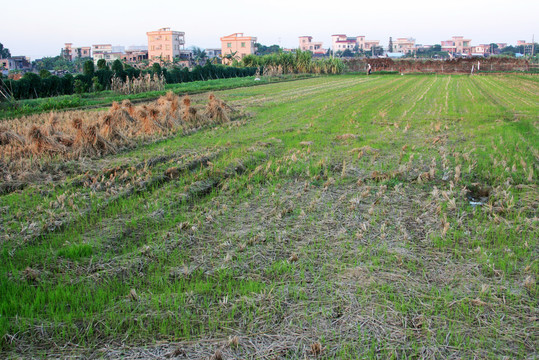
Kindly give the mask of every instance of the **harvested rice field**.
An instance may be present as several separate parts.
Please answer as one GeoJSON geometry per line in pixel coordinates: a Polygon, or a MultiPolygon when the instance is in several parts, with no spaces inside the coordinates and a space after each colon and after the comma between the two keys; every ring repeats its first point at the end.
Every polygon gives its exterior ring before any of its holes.
{"type": "Polygon", "coordinates": [[[539,77],[532,75],[423,75],[389,76],[340,75],[227,90],[181,98],[171,93],[149,104],[115,104],[107,111],[48,113],[0,122],[0,358],[7,358],[208,359],[507,358],[535,358],[539,356],[539,225],[539,77]]]}

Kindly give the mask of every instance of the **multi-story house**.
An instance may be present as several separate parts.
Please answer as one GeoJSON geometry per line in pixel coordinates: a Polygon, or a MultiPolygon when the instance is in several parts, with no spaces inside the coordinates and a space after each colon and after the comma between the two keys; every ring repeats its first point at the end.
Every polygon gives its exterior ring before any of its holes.
{"type": "Polygon", "coordinates": [[[93,60],[96,65],[99,60],[103,59],[105,60],[108,65],[116,60],[122,60],[125,55],[124,53],[120,52],[107,52],[103,53],[97,52],[99,53],[94,53],[93,60]]]}
{"type": "Polygon", "coordinates": [[[112,52],[112,45],[110,44],[94,44],[96,45],[92,45],[92,50],[91,48],[92,54],[99,53],[107,53],[112,52]]]}
{"type": "Polygon", "coordinates": [[[471,45],[471,39],[464,39],[463,36],[454,36],[449,40],[441,41],[441,50],[449,53],[453,55],[471,55],[472,46],[471,45]]]}
{"type": "Polygon", "coordinates": [[[325,54],[325,50],[321,47],[323,47],[323,42],[314,42],[312,41],[313,37],[311,36],[300,36],[299,39],[299,46],[300,50],[305,51],[309,51],[313,53],[314,54],[325,54]]]}
{"type": "Polygon", "coordinates": [[[91,48],[89,47],[72,47],[72,43],[65,43],[64,47],[61,51],[61,56],[65,58],[67,60],[72,61],[78,58],[87,58],[91,57],[91,48]]]}
{"type": "Polygon", "coordinates": [[[395,52],[405,54],[413,53],[416,49],[415,39],[410,37],[411,38],[398,38],[394,41],[393,42],[393,52],[395,52]]]}
{"type": "Polygon", "coordinates": [[[148,52],[149,51],[145,50],[130,49],[125,51],[122,55],[121,59],[126,62],[132,64],[140,63],[141,62],[148,59],[148,52]]]}
{"type": "Polygon", "coordinates": [[[226,36],[220,38],[221,44],[221,55],[223,59],[223,64],[228,64],[232,62],[232,58],[240,60],[247,55],[251,54],[255,54],[256,50],[255,44],[258,38],[250,36],[246,36],[242,33],[235,33],[230,35],[226,36]]]}
{"type": "Polygon", "coordinates": [[[31,71],[32,67],[30,62],[30,58],[23,56],[13,56],[6,59],[0,59],[0,70],[8,72],[14,70],[19,70],[23,72],[31,71]]]}
{"type": "Polygon", "coordinates": [[[491,48],[490,44],[479,44],[481,45],[472,46],[471,49],[471,56],[480,56],[482,57],[490,55],[491,49],[491,48]]]}
{"type": "Polygon", "coordinates": [[[344,34],[337,34],[332,36],[332,52],[343,51],[347,49],[352,51],[356,49],[356,48],[361,51],[371,51],[373,47],[379,46],[379,40],[366,40],[364,36],[348,37],[344,34]]]}
{"type": "Polygon", "coordinates": [[[357,39],[356,37],[348,37],[344,34],[336,34],[331,36],[332,40],[332,51],[334,52],[348,50],[346,49],[353,51],[358,44],[357,39]]]}
{"type": "Polygon", "coordinates": [[[148,40],[148,57],[151,62],[162,61],[171,61],[175,58],[180,56],[181,51],[185,44],[185,32],[173,31],[168,28],[161,28],[160,30],[147,32],[148,40]]]}
{"type": "Polygon", "coordinates": [[[206,56],[210,59],[211,59],[222,56],[221,55],[221,53],[222,49],[218,48],[206,48],[205,50],[206,56]]]}

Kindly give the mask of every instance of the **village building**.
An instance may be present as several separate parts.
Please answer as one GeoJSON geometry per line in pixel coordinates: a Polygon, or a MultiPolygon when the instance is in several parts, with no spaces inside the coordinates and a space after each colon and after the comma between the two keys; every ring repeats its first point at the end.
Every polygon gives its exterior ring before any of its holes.
{"type": "Polygon", "coordinates": [[[300,36],[299,39],[299,49],[303,51],[309,51],[313,53],[314,54],[325,54],[326,52],[323,48],[323,42],[314,42],[312,41],[313,37],[311,36],[300,36]]]}
{"type": "Polygon", "coordinates": [[[449,53],[452,55],[471,55],[472,49],[471,43],[471,39],[466,39],[462,36],[454,36],[449,40],[441,41],[441,50],[449,53]]]}
{"type": "Polygon", "coordinates": [[[235,33],[230,35],[226,36],[220,38],[221,44],[221,55],[223,59],[223,63],[226,64],[232,63],[233,59],[240,60],[247,55],[251,54],[255,54],[256,50],[255,44],[258,38],[250,36],[246,36],[242,33],[235,33]]]}
{"type": "Polygon", "coordinates": [[[61,56],[67,60],[72,61],[78,58],[90,58],[91,56],[91,47],[88,46],[84,47],[74,47],[73,48],[72,43],[65,43],[64,48],[61,49],[61,56]]]}
{"type": "Polygon", "coordinates": [[[122,60],[124,55],[124,53],[120,52],[107,52],[105,53],[95,53],[93,57],[94,63],[97,65],[98,60],[104,59],[108,65],[116,60],[122,60]]]}
{"type": "Polygon", "coordinates": [[[131,50],[127,50],[122,54],[121,59],[125,62],[132,64],[136,64],[148,59],[148,52],[147,50],[143,50],[129,49],[131,50]]]}
{"type": "Polygon", "coordinates": [[[333,52],[349,50],[353,51],[357,50],[362,51],[371,51],[375,47],[379,46],[380,40],[366,40],[365,36],[349,37],[344,34],[337,34],[331,36],[332,40],[332,50],[333,52]]]}
{"type": "Polygon", "coordinates": [[[148,58],[151,62],[162,61],[171,61],[178,56],[179,58],[185,44],[185,32],[174,31],[169,28],[161,28],[160,30],[147,32],[148,42],[148,58]]]}
{"type": "Polygon", "coordinates": [[[411,38],[397,38],[397,39],[393,41],[393,52],[404,54],[408,54],[413,53],[417,50],[416,49],[415,39],[410,37],[411,38]]]}
{"type": "Polygon", "coordinates": [[[490,44],[479,44],[481,45],[472,46],[471,51],[471,56],[478,57],[482,57],[489,56],[491,52],[491,48],[490,44]]]}

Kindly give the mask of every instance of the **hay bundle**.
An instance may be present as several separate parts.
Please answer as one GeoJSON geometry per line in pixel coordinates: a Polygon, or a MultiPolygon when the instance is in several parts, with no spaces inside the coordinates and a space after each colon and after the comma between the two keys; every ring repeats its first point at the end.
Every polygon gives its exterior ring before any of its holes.
{"type": "MultiPolygon", "coordinates": [[[[135,119],[133,118],[129,110],[115,102],[113,104],[109,110],[109,114],[113,119],[114,124],[121,127],[128,128],[127,127],[136,123],[135,119]]],[[[134,113],[134,108],[130,111],[134,113]]]]}
{"type": "Polygon", "coordinates": [[[162,96],[157,100],[157,104],[160,105],[165,105],[168,103],[173,101],[176,96],[175,95],[172,91],[169,91],[165,94],[167,95],[162,96]]]}
{"type": "Polygon", "coordinates": [[[131,102],[130,100],[126,99],[122,101],[122,108],[126,110],[131,118],[134,118],[135,116],[135,108],[131,102]]]}
{"type": "Polygon", "coordinates": [[[46,134],[49,136],[51,136],[57,133],[58,119],[57,115],[55,113],[51,112],[49,116],[49,118],[47,126],[45,130],[46,130],[46,134]]]}
{"type": "Polygon", "coordinates": [[[229,122],[230,120],[227,112],[230,108],[221,100],[217,98],[214,94],[209,94],[209,101],[206,107],[206,115],[211,119],[216,122],[221,123],[229,122]]]}
{"type": "Polygon", "coordinates": [[[109,113],[104,115],[101,120],[101,133],[103,137],[110,140],[123,141],[127,141],[127,137],[118,129],[118,119],[113,116],[113,115],[109,113]]]}
{"type": "Polygon", "coordinates": [[[112,111],[116,111],[121,109],[121,107],[119,103],[115,101],[113,101],[112,105],[110,110],[112,111]]]}
{"type": "Polygon", "coordinates": [[[116,147],[110,142],[100,135],[97,125],[92,125],[88,127],[83,127],[82,121],[79,117],[73,120],[72,125],[77,131],[77,133],[73,144],[75,157],[78,157],[86,155],[90,156],[97,155],[102,155],[106,153],[116,153],[116,147]]]}
{"type": "Polygon", "coordinates": [[[46,152],[50,153],[59,152],[66,152],[66,147],[56,141],[51,137],[46,136],[40,127],[33,125],[29,130],[27,136],[29,143],[31,152],[35,155],[39,155],[46,152]]]}
{"type": "Polygon", "coordinates": [[[11,131],[4,127],[0,127],[0,144],[1,146],[17,144],[21,146],[25,146],[25,139],[21,136],[12,131],[11,131]]]}
{"type": "Polygon", "coordinates": [[[137,116],[140,120],[142,126],[141,127],[140,132],[147,134],[151,134],[160,130],[164,130],[163,126],[159,123],[157,117],[159,114],[159,110],[153,107],[144,106],[143,109],[138,111],[137,116]]]}
{"type": "Polygon", "coordinates": [[[51,112],[49,118],[47,126],[45,130],[46,135],[50,137],[55,141],[60,144],[66,147],[71,147],[73,144],[73,137],[62,132],[58,130],[59,126],[59,122],[57,114],[51,112]]]}
{"type": "Polygon", "coordinates": [[[116,153],[116,147],[112,143],[108,141],[99,134],[98,126],[95,124],[88,127],[85,132],[85,138],[88,142],[99,155],[107,153],[116,153]]]}
{"type": "Polygon", "coordinates": [[[190,124],[196,124],[198,119],[198,115],[196,109],[193,107],[191,107],[191,101],[188,95],[185,95],[182,100],[183,106],[181,110],[181,119],[186,122],[190,124]]]}

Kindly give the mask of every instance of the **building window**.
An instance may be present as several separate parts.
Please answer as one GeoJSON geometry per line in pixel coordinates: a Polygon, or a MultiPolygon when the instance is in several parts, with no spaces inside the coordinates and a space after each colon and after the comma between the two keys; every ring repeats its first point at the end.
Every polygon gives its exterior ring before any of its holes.
{"type": "Polygon", "coordinates": [[[232,43],[227,43],[227,47],[230,48],[232,47],[232,43]]]}
{"type": "Polygon", "coordinates": [[[245,42],[242,42],[241,45],[242,48],[246,47],[245,46],[245,42]]]}

